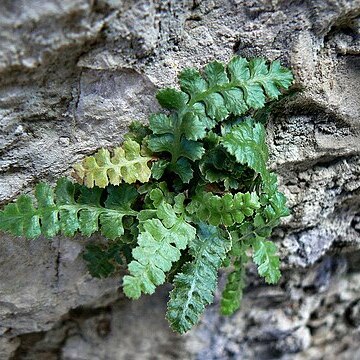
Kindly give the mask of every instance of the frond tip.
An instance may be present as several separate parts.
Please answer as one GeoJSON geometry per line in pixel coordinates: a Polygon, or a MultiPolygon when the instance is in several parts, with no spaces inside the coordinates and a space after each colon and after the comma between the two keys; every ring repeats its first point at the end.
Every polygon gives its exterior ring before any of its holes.
{"type": "Polygon", "coordinates": [[[181,213],[184,211],[183,206],[178,204],[173,207],[165,201],[164,195],[157,189],[152,192],[159,194],[160,199],[160,203],[156,211],[156,218],[147,219],[143,222],[138,239],[138,246],[132,252],[134,260],[130,263],[128,268],[130,273],[123,278],[124,292],[129,298],[138,299],[142,293],[150,294],[154,293],[156,286],[163,284],[166,278],[165,273],[169,271],[174,263],[180,259],[181,254],[180,250],[184,250],[189,242],[195,237],[195,228],[186,221],[181,213]]]}
{"type": "Polygon", "coordinates": [[[136,142],[132,140],[126,140],[121,147],[114,148],[112,157],[107,149],[102,148],[92,156],[87,157],[80,163],[74,165],[74,170],[73,177],[81,183],[91,189],[94,185],[104,189],[108,184],[118,185],[123,181],[130,184],[138,181],[143,183],[148,182],[151,175],[151,171],[148,165],[151,158],[140,154],[140,145],[136,142]]]}
{"type": "Polygon", "coordinates": [[[190,252],[194,259],[193,261],[184,265],[182,272],[175,275],[174,282],[174,289],[171,291],[168,306],[167,318],[173,330],[182,334],[191,329],[198,321],[206,306],[213,301],[214,294],[216,287],[218,274],[217,273],[231,246],[231,240],[223,236],[220,229],[216,227],[203,223],[199,225],[197,237],[189,243],[190,252]]]}
{"type": "Polygon", "coordinates": [[[221,140],[221,143],[228,152],[235,157],[238,163],[247,165],[252,169],[263,176],[267,173],[266,166],[268,158],[268,149],[265,141],[266,133],[264,126],[249,118],[247,120],[233,127],[230,132],[224,135],[221,140]]]}
{"type": "Polygon", "coordinates": [[[230,316],[240,307],[243,295],[243,290],[245,286],[245,280],[244,282],[245,272],[245,266],[248,260],[247,253],[246,255],[247,245],[242,242],[238,242],[235,247],[234,244],[231,250],[232,255],[235,255],[233,263],[233,271],[229,274],[227,278],[227,282],[223,290],[222,295],[220,306],[220,310],[222,315],[230,316]],[[234,249],[237,248],[237,251],[234,249]]]}
{"type": "Polygon", "coordinates": [[[39,183],[35,189],[35,199],[27,195],[21,195],[15,203],[8,204],[0,213],[0,229],[8,232],[16,236],[24,236],[28,238],[35,238],[41,235],[52,237],[61,232],[64,236],[74,236],[77,231],[88,237],[99,230],[107,239],[114,239],[124,234],[123,216],[134,216],[138,214],[131,207],[138,195],[137,191],[132,185],[124,184],[119,187],[110,186],[105,191],[98,188],[90,189],[73,183],[65,178],[60,178],[57,182],[55,189],[44,183],[39,183]],[[102,196],[106,198],[103,205],[101,201],[102,196]]]}

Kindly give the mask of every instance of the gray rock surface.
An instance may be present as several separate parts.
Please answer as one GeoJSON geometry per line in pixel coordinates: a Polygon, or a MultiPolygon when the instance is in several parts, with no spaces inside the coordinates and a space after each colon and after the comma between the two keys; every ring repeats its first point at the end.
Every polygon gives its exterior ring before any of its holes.
{"type": "Polygon", "coordinates": [[[276,105],[268,125],[271,166],[280,174],[282,189],[288,197],[292,214],[274,234],[281,250],[284,277],[278,286],[265,286],[257,277],[252,266],[248,270],[248,285],[242,309],[231,318],[219,317],[216,304],[207,310],[199,326],[183,337],[173,334],[164,320],[167,288],[163,288],[153,295],[132,303],[121,296],[118,279],[96,280],[88,275],[80,254],[84,244],[92,240],[81,238],[26,241],[1,234],[0,249],[0,359],[110,359],[360,359],[360,98],[360,0],[318,0],[314,1],[286,0],[152,0],[121,1],[111,0],[0,0],[0,204],[7,203],[23,192],[29,192],[37,181],[45,180],[53,183],[57,177],[68,175],[72,164],[102,146],[111,147],[121,143],[127,125],[134,119],[146,121],[149,113],[157,109],[154,97],[157,88],[175,84],[178,71],[187,66],[201,66],[214,59],[227,60],[235,53],[248,57],[257,56],[280,60],[294,70],[298,94],[276,105]]]}

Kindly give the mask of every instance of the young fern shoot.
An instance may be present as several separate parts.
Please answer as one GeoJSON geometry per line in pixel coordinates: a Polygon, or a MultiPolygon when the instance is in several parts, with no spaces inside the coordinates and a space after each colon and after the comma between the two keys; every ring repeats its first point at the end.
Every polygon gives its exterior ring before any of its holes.
{"type": "Polygon", "coordinates": [[[130,298],[137,299],[143,294],[152,294],[158,286],[171,279],[174,287],[171,293],[166,316],[173,330],[183,333],[191,329],[198,321],[206,306],[212,303],[217,284],[218,269],[223,266],[231,267],[221,301],[221,314],[231,315],[239,308],[245,284],[245,266],[251,255],[259,274],[270,284],[278,283],[280,276],[280,263],[275,244],[269,240],[273,228],[279,225],[281,218],[289,214],[285,197],[278,189],[276,175],[267,169],[268,153],[265,126],[253,116],[255,111],[264,107],[268,101],[276,100],[283,90],[288,89],[293,81],[292,73],[277,61],[269,63],[263,59],[249,60],[236,56],[226,65],[216,61],[209,63],[203,70],[185,69],[179,75],[179,89],[167,88],[159,91],[156,98],[165,111],[150,116],[148,126],[133,122],[122,146],[113,150],[101,149],[74,166],[75,183],[65,178],[59,179],[54,189],[43,183],[36,185],[35,196],[21,195],[16,202],[6,205],[0,213],[0,229],[18,236],[33,238],[40,236],[52,237],[60,233],[70,237],[78,233],[87,236],[99,231],[109,240],[105,245],[89,244],[84,255],[92,276],[103,277],[114,275],[121,267],[129,272],[122,279],[123,291],[130,298]]]}

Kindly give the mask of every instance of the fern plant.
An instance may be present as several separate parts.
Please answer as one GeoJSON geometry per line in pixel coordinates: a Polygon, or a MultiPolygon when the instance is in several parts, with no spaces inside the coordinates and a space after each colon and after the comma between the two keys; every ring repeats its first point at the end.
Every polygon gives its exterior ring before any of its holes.
{"type": "Polygon", "coordinates": [[[111,153],[105,148],[74,166],[75,183],[65,178],[59,179],[55,188],[41,182],[35,189],[35,196],[21,195],[16,202],[7,205],[0,213],[0,229],[18,236],[33,238],[40,236],[51,237],[59,233],[70,237],[78,233],[89,236],[98,231],[109,240],[104,244],[89,244],[83,257],[88,263],[90,274],[96,277],[110,276],[123,267],[129,273],[122,278],[123,290],[128,297],[136,299],[143,294],[152,294],[158,286],[170,280],[173,284],[166,317],[174,330],[183,334],[197,323],[206,305],[212,303],[217,283],[218,269],[223,266],[231,269],[222,295],[221,313],[229,316],[239,308],[245,283],[245,266],[251,255],[261,277],[269,284],[275,284],[280,278],[279,262],[275,244],[268,239],[273,229],[288,212],[284,195],[278,191],[276,176],[267,169],[268,152],[264,125],[256,119],[256,110],[263,108],[267,102],[277,99],[283,89],[288,89],[294,79],[291,72],[276,61],[269,64],[263,59],[248,60],[236,56],[226,65],[216,61],[209,64],[202,70],[186,69],[179,74],[180,89],[167,88],[159,91],[156,98],[165,111],[150,116],[148,126],[133,122],[122,146],[114,149],[111,153]]]}

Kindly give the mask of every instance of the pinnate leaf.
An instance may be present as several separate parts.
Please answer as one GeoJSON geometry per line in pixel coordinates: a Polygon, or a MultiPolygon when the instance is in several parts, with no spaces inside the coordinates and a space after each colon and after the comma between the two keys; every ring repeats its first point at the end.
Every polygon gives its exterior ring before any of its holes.
{"type": "Polygon", "coordinates": [[[38,201],[38,208],[34,203],[32,197],[25,195],[20,195],[16,202],[6,205],[4,209],[0,213],[0,229],[17,236],[24,236],[28,238],[34,238],[40,236],[42,233],[48,237],[56,235],[59,229],[58,210],[54,203],[54,197],[53,192],[50,186],[44,183],[40,183],[36,186],[35,195],[38,201]]]}
{"type": "Polygon", "coordinates": [[[175,89],[167,88],[158,92],[157,98],[161,106],[171,111],[170,115],[159,114],[150,117],[150,127],[153,132],[149,140],[149,148],[155,152],[166,152],[171,154],[171,163],[175,164],[180,157],[186,157],[193,161],[200,159],[204,153],[202,144],[197,141],[204,139],[207,130],[212,129],[216,123],[225,119],[230,115],[241,115],[251,108],[258,109],[263,107],[267,98],[272,99],[279,97],[281,87],[285,89],[290,86],[293,79],[291,72],[276,62],[269,65],[262,59],[256,59],[249,61],[240,57],[234,57],[225,67],[221,62],[214,61],[207,65],[202,72],[194,69],[184,69],[179,76],[180,91],[175,89]],[[189,150],[196,147],[196,150],[189,150]]]}
{"type": "Polygon", "coordinates": [[[258,109],[264,106],[267,97],[270,99],[275,99],[279,96],[281,88],[286,89],[291,85],[293,78],[291,71],[281,66],[278,61],[273,62],[268,65],[264,59],[254,59],[249,61],[236,55],[226,66],[216,61],[209,64],[204,68],[203,75],[198,70],[186,69],[179,75],[179,80],[181,89],[190,96],[189,105],[193,105],[201,101],[205,103],[206,109],[205,117],[207,116],[218,121],[225,119],[229,114],[238,115],[243,115],[249,108],[258,109]]]}
{"type": "Polygon", "coordinates": [[[258,196],[255,192],[243,194],[239,192],[234,195],[229,193],[222,196],[215,195],[210,192],[199,191],[192,201],[187,207],[187,211],[195,217],[202,221],[207,222],[212,225],[217,226],[221,225],[230,226],[234,225],[235,223],[240,224],[242,223],[246,216],[250,216],[253,215],[255,209],[259,209],[260,205],[258,196]]]}
{"type": "Polygon", "coordinates": [[[244,278],[245,276],[245,266],[248,260],[247,256],[244,250],[243,250],[240,256],[238,256],[233,265],[234,269],[227,277],[227,282],[223,291],[221,300],[220,309],[221,313],[228,316],[233,314],[237,310],[239,309],[243,295],[243,290],[245,286],[244,278]]]}
{"type": "Polygon", "coordinates": [[[265,241],[260,237],[256,237],[256,238],[252,245],[254,251],[253,256],[254,263],[258,265],[258,269],[259,275],[264,277],[266,282],[270,284],[274,284],[278,282],[281,276],[280,269],[280,262],[279,258],[276,254],[277,248],[273,242],[269,241],[265,241]]]}
{"type": "Polygon", "coordinates": [[[127,183],[133,183],[137,181],[144,183],[149,180],[151,173],[148,163],[152,158],[140,155],[140,146],[136,141],[130,140],[125,140],[122,147],[118,147],[113,150],[113,155],[106,149],[102,148],[92,156],[87,157],[80,163],[74,165],[74,172],[73,176],[81,183],[91,189],[94,185],[104,189],[108,184],[118,185],[123,181],[127,183]]]}
{"type": "Polygon", "coordinates": [[[0,229],[18,236],[24,236],[30,238],[34,238],[41,235],[48,237],[54,236],[60,232],[67,236],[72,236],[78,231],[84,235],[89,236],[99,230],[106,238],[113,239],[120,236],[125,232],[122,222],[124,215],[134,216],[138,214],[130,207],[138,195],[135,188],[128,184],[124,184],[118,187],[108,187],[106,194],[105,206],[101,205],[102,190],[98,188],[89,189],[83,186],[76,185],[64,178],[60,178],[57,183],[54,192],[49,185],[41,183],[36,186],[34,199],[26,195],[21,195],[16,202],[5,206],[4,210],[0,212],[0,229]]]}
{"type": "MultiPolygon", "coordinates": [[[[128,267],[130,274],[125,276],[123,280],[123,286],[125,294],[129,297],[135,299],[139,298],[142,293],[152,294],[157,286],[165,282],[165,273],[171,269],[173,263],[179,260],[181,254],[180,251],[186,248],[187,244],[195,237],[195,228],[185,221],[182,214],[175,211],[182,208],[178,206],[175,208],[165,201],[164,194],[161,201],[156,210],[156,218],[151,218],[146,220],[141,223],[141,229],[138,238],[138,246],[134,249],[132,253],[134,260],[130,263],[128,267]]],[[[155,201],[159,202],[158,196],[162,194],[158,189],[154,189],[152,196],[155,201]]]]}
{"type": "Polygon", "coordinates": [[[258,173],[262,175],[267,174],[266,164],[268,157],[268,152],[265,140],[266,133],[263,124],[257,123],[250,119],[245,120],[247,121],[242,122],[233,128],[231,132],[226,133],[223,137],[221,143],[230,154],[235,156],[236,160],[241,164],[245,164],[258,173]]]}
{"type": "Polygon", "coordinates": [[[171,292],[168,304],[167,318],[172,328],[181,334],[187,331],[198,322],[200,316],[203,312],[206,305],[210,304],[213,300],[217,282],[217,272],[231,246],[231,241],[221,233],[220,229],[210,225],[200,224],[198,230],[196,238],[189,242],[190,253],[194,259],[193,261],[184,265],[181,272],[174,276],[174,288],[171,292]]]}
{"type": "Polygon", "coordinates": [[[90,189],[83,186],[79,187],[80,195],[76,201],[74,196],[75,186],[70,182],[65,180],[58,183],[55,191],[59,202],[59,209],[61,230],[66,236],[73,236],[77,230],[84,235],[89,236],[100,230],[103,235],[110,239],[114,239],[124,234],[123,220],[124,216],[135,216],[138,214],[131,207],[138,195],[137,191],[132,185],[126,184],[122,184],[118,187],[110,186],[106,189],[106,195],[105,206],[101,205],[101,199],[103,192],[100,188],[96,188],[90,189]]]}

